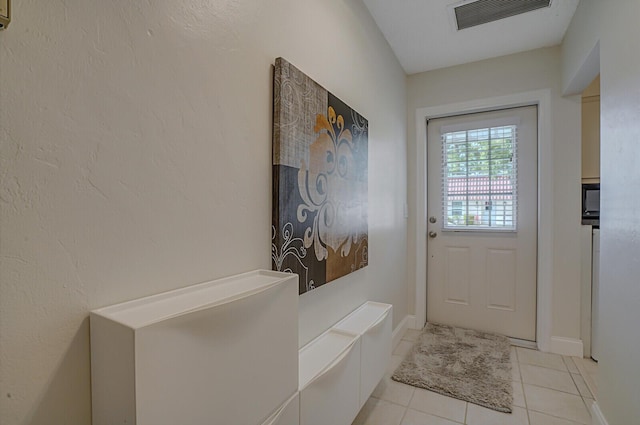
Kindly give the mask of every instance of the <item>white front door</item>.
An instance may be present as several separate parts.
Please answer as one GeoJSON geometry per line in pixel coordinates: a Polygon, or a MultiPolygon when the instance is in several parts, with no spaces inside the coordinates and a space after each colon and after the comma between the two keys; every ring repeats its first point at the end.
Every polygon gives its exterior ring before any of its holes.
{"type": "Polygon", "coordinates": [[[536,341],[537,194],[537,106],[530,106],[497,111],[430,120],[428,124],[427,242],[427,321],[498,333],[514,338],[536,341]]]}

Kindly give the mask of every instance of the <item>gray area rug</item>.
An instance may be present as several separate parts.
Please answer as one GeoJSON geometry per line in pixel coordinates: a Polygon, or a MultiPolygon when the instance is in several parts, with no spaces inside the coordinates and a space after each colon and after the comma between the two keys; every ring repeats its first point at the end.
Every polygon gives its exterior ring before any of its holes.
{"type": "Polygon", "coordinates": [[[501,412],[512,413],[513,393],[510,354],[510,342],[506,337],[494,334],[429,323],[411,350],[392,376],[393,380],[466,401],[501,412]]]}

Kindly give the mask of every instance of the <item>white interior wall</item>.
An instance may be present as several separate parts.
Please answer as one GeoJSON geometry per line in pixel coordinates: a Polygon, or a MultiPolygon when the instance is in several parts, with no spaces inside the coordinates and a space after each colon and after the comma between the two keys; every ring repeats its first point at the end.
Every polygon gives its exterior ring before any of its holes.
{"type": "Polygon", "coordinates": [[[276,57],[283,56],[369,119],[369,266],[300,298],[300,344],[305,343],[368,298],[394,304],[394,327],[407,314],[406,243],[407,225],[402,211],[406,198],[406,89],[404,73],[364,5],[359,0],[288,0],[156,1],[152,2],[55,0],[44,2],[13,0],[13,24],[0,34],[0,388],[0,416],[5,424],[90,424],[89,342],[87,313],[90,309],[257,268],[270,268],[271,206],[271,65],[276,57]]]}
{"type": "Polygon", "coordinates": [[[599,72],[599,42],[602,25],[602,14],[607,2],[588,0],[584,0],[580,2],[563,40],[562,47],[562,83],[563,93],[569,95],[581,93],[593,80],[599,72]]]}
{"type": "MultiPolygon", "coordinates": [[[[580,266],[579,249],[580,215],[580,180],[581,176],[580,147],[580,101],[578,97],[562,98],[561,91],[560,47],[552,47],[408,76],[408,108],[409,114],[408,137],[408,148],[409,158],[416,158],[415,109],[464,102],[543,89],[551,89],[551,128],[554,161],[553,166],[554,192],[553,201],[553,254],[552,295],[551,330],[552,336],[580,340],[580,266]]],[[[409,175],[408,184],[410,211],[415,211],[417,171],[413,160],[408,162],[409,175]]],[[[414,293],[416,262],[410,256],[409,269],[410,295],[409,304],[411,312],[415,304],[414,293]]],[[[409,220],[409,253],[414,251],[416,244],[416,218],[411,216],[409,220]]]]}
{"type": "Polygon", "coordinates": [[[598,407],[602,412],[593,423],[604,424],[605,420],[611,425],[636,423],[640,417],[640,406],[637,401],[640,393],[640,369],[636,355],[640,350],[640,332],[637,325],[640,321],[640,286],[637,279],[640,274],[640,225],[637,218],[640,199],[634,192],[640,183],[640,174],[638,170],[640,129],[638,118],[640,114],[640,56],[640,29],[637,25],[637,18],[640,14],[640,3],[634,0],[624,0],[613,4],[591,0],[582,0],[568,31],[563,48],[563,65],[566,75],[579,75],[590,72],[590,64],[584,60],[592,44],[599,43],[599,63],[601,90],[601,191],[600,312],[599,331],[603,349],[599,360],[598,383],[598,407]]]}

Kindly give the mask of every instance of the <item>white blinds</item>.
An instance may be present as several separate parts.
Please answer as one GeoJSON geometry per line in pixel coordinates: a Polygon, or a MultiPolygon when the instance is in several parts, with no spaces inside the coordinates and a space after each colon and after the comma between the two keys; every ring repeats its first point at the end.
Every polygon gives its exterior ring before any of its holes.
{"type": "Polygon", "coordinates": [[[447,132],[442,134],[442,205],[444,230],[492,230],[515,231],[517,226],[517,125],[504,125],[499,126],[447,132]]]}

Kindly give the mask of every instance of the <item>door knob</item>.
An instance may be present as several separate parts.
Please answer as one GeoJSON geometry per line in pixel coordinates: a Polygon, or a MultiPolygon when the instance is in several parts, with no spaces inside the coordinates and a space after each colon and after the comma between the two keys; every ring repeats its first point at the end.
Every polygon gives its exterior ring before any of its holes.
{"type": "Polygon", "coordinates": [[[428,234],[429,237],[431,238],[435,238],[437,235],[437,233],[433,231],[430,231],[428,234]]]}

